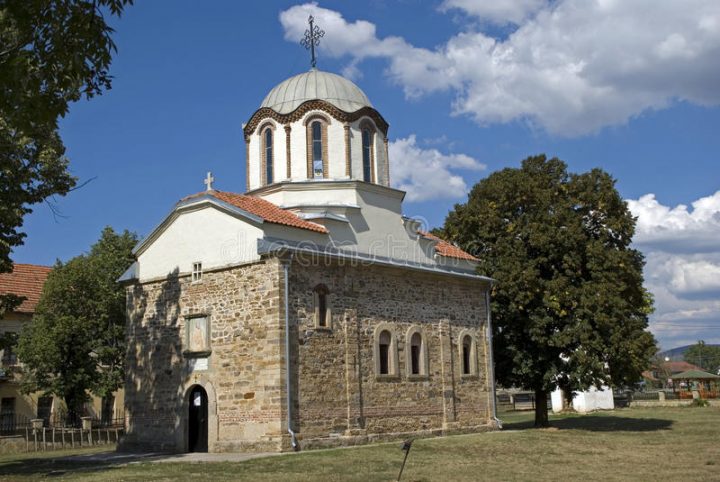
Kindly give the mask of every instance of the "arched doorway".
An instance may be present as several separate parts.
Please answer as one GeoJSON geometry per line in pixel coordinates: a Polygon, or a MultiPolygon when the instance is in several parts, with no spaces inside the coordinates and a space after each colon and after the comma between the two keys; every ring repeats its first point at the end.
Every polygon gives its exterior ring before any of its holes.
{"type": "Polygon", "coordinates": [[[190,392],[188,412],[188,452],[208,452],[208,394],[202,386],[197,385],[192,388],[190,392]]]}

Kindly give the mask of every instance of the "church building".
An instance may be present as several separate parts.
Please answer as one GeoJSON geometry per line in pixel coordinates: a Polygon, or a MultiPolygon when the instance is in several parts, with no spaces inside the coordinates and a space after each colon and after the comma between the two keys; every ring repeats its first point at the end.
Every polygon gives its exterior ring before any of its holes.
{"type": "MultiPolygon", "coordinates": [[[[136,262],[120,280],[126,285],[128,350],[125,398],[127,434],[122,445],[128,449],[187,451],[285,451],[494,429],[492,356],[490,341],[489,289],[493,280],[476,273],[476,257],[422,230],[419,222],[402,214],[403,192],[391,187],[392,161],[388,155],[388,124],[359,87],[346,78],[314,68],[274,86],[244,126],[247,183],[244,194],[219,189],[208,172],[205,190],[182,198],[154,231],[135,248],[136,262]]],[[[234,180],[223,180],[223,186],[236,191],[234,180]]]]}

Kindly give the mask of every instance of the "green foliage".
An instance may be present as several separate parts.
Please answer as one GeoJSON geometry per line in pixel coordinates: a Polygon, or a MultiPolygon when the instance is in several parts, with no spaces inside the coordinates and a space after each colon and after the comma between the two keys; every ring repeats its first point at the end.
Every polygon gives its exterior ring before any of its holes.
{"type": "Polygon", "coordinates": [[[707,346],[704,341],[700,340],[697,344],[693,345],[686,350],[684,354],[684,360],[697,366],[710,373],[717,374],[720,372],[720,346],[707,346]]]}
{"type": "Polygon", "coordinates": [[[66,195],[77,182],[70,174],[64,146],[58,132],[58,119],[68,113],[69,103],[79,100],[84,94],[88,99],[112,87],[108,70],[115,47],[111,37],[112,29],[106,24],[103,11],[119,17],[125,5],[132,4],[132,0],[0,0],[0,173],[0,272],[8,272],[11,268],[10,254],[13,247],[21,245],[25,236],[21,229],[24,216],[32,211],[30,207],[54,195],[66,195]]]}
{"type": "MultiPolygon", "coordinates": [[[[508,168],[491,175],[474,186],[466,204],[457,204],[446,220],[442,235],[481,258],[479,272],[499,280],[492,293],[496,371],[499,383],[545,393],[559,387],[569,392],[603,384],[622,385],[638,381],[656,350],[654,337],[647,330],[647,316],[652,310],[652,299],[642,285],[643,256],[630,246],[636,222],[615,187],[614,179],[600,168],[581,174],[569,174],[565,163],[556,158],[548,160],[543,155],[527,158],[519,169],[508,168]]],[[[546,424],[547,415],[538,413],[535,423],[546,424]]]]}
{"type": "Polygon", "coordinates": [[[18,348],[18,357],[24,363],[23,390],[27,392],[40,391],[57,395],[65,400],[70,412],[77,411],[86,400],[88,390],[99,396],[104,396],[118,389],[123,382],[124,364],[125,292],[116,280],[133,262],[132,249],[138,237],[126,231],[119,235],[108,227],[103,230],[100,240],[92,247],[89,253],[76,257],[65,263],[57,262],[47,279],[32,323],[21,335],[18,348]]]}
{"type": "Polygon", "coordinates": [[[709,401],[704,399],[697,398],[692,400],[692,404],[689,406],[694,407],[708,407],[709,405],[709,401]]]}

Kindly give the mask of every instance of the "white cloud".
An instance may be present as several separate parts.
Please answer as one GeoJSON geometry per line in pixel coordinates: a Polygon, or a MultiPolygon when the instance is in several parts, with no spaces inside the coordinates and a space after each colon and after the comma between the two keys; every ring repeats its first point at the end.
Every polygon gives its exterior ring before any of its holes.
{"type": "Polygon", "coordinates": [[[491,1],[485,0],[444,0],[440,7],[440,11],[446,11],[452,9],[457,9],[465,11],[468,14],[477,18],[499,24],[511,23],[518,24],[525,20],[546,5],[546,0],[495,0],[491,1]]]}
{"type": "Polygon", "coordinates": [[[692,203],[692,211],[682,204],[674,207],[664,206],[657,201],[654,194],[648,194],[641,197],[637,200],[627,200],[631,212],[638,217],[636,235],[634,241],[639,245],[671,252],[694,252],[703,251],[710,252],[720,250],[720,190],[712,195],[701,198],[692,203]]]}
{"type": "Polygon", "coordinates": [[[433,199],[448,199],[461,198],[467,194],[468,188],[462,176],[452,171],[460,169],[477,171],[487,169],[485,165],[473,158],[464,154],[444,154],[435,148],[424,149],[417,146],[416,135],[411,135],[405,138],[389,142],[389,154],[392,161],[391,181],[394,187],[406,191],[408,201],[425,201],[433,199]]]}
{"type": "Polygon", "coordinates": [[[641,0],[631,2],[604,0],[581,2],[566,0],[547,2],[536,0],[485,2],[465,0],[446,0],[441,7],[459,9],[470,15],[497,21],[518,22],[518,29],[506,39],[496,39],[468,27],[434,50],[415,47],[399,37],[378,37],[374,24],[364,20],[348,22],[337,12],[310,3],[293,7],[279,14],[287,39],[294,42],[303,35],[307,15],[313,14],[327,34],[320,48],[325,55],[350,58],[350,72],[357,72],[359,62],[368,57],[384,58],[388,60],[387,77],[402,87],[408,98],[449,90],[455,93],[452,113],[469,116],[480,124],[522,121],[559,135],[570,136],[587,134],[606,126],[621,124],[649,109],[661,109],[680,99],[702,105],[717,105],[720,101],[716,80],[720,75],[720,3],[715,0],[688,0],[681,2],[660,2],[641,0]]]}
{"type": "Polygon", "coordinates": [[[654,294],[656,311],[651,318],[651,329],[659,338],[665,347],[677,346],[703,339],[709,342],[720,342],[720,314],[720,190],[714,194],[694,201],[690,210],[685,204],[672,207],[661,204],[652,193],[645,195],[636,200],[628,200],[629,209],[637,218],[637,232],[634,242],[646,255],[645,279],[647,288],[654,294]]]}

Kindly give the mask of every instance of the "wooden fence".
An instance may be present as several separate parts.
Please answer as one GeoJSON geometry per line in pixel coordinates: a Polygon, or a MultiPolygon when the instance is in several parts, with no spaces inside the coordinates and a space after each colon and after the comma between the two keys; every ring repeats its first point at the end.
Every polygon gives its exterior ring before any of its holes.
{"type": "Polygon", "coordinates": [[[33,451],[42,451],[98,445],[109,444],[116,444],[124,431],[124,427],[120,426],[100,428],[101,427],[84,429],[85,428],[48,427],[34,428],[26,424],[24,436],[26,441],[26,448],[28,452],[33,451]]]}

